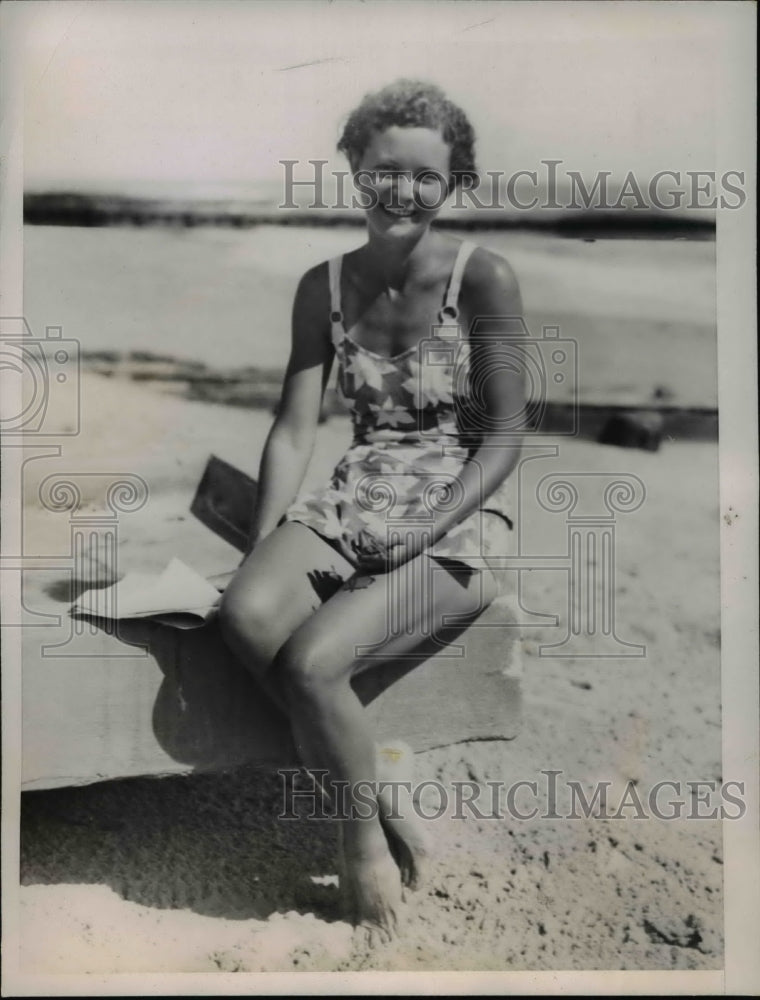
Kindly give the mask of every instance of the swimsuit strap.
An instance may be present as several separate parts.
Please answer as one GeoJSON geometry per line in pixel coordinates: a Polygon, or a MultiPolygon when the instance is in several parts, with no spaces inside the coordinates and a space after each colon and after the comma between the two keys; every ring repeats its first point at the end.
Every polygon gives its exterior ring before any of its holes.
{"type": "Polygon", "coordinates": [[[458,300],[464,271],[468,260],[471,254],[476,248],[476,244],[465,240],[460,245],[454,264],[450,278],[444,303],[440,311],[440,319],[442,323],[456,321],[459,316],[458,300]]]}
{"type": "Polygon", "coordinates": [[[343,316],[341,306],[341,291],[340,287],[343,255],[329,259],[328,266],[330,297],[330,317],[333,334],[342,333],[343,316]]]}

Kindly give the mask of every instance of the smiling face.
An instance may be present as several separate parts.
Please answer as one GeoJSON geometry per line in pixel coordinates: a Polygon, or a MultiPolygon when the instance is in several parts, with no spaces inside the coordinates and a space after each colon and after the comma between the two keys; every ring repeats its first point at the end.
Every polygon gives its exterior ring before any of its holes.
{"type": "Polygon", "coordinates": [[[391,237],[407,237],[420,232],[430,224],[440,210],[447,194],[450,165],[450,148],[439,130],[422,127],[392,126],[382,131],[374,133],[360,160],[355,166],[356,183],[370,205],[367,215],[370,228],[379,235],[391,237]]]}

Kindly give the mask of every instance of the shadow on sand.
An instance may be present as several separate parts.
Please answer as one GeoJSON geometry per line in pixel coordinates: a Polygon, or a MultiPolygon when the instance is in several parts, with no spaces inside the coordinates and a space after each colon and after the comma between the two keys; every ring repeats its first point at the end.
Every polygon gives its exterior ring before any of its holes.
{"type": "Polygon", "coordinates": [[[297,807],[301,818],[285,822],[277,819],[284,802],[283,779],[267,770],[248,767],[221,774],[128,779],[85,786],[27,793],[22,796],[21,847],[22,884],[106,884],[123,898],[152,908],[187,908],[204,915],[234,919],[265,918],[275,911],[314,913],[324,920],[340,919],[337,888],[313,882],[312,878],[337,874],[335,833],[328,821],[307,819],[304,803],[297,807]]]}

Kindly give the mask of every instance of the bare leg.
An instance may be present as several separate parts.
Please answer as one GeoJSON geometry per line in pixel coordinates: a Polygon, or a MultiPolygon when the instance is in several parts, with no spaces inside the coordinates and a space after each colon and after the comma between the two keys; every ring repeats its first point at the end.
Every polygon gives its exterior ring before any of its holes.
{"type": "Polygon", "coordinates": [[[310,754],[309,765],[327,771],[331,782],[346,782],[346,793],[342,800],[343,812],[339,818],[347,877],[347,899],[354,904],[350,916],[354,924],[364,925],[384,938],[390,938],[396,931],[401,893],[399,872],[392,858],[379,818],[375,794],[375,752],[362,705],[350,685],[350,673],[336,676],[331,668],[327,678],[308,677],[307,666],[317,660],[333,666],[336,662],[333,653],[314,651],[314,656],[298,644],[306,624],[282,649],[275,660],[281,671],[290,711],[291,724],[296,745],[303,758],[310,754]]]}
{"type": "Polygon", "coordinates": [[[356,907],[355,920],[389,936],[395,929],[400,898],[400,875],[392,859],[378,809],[366,817],[366,796],[377,779],[374,738],[362,705],[349,682],[356,669],[366,667],[357,647],[370,642],[379,642],[378,651],[386,660],[416,649],[432,621],[440,623],[444,614],[471,615],[484,607],[481,574],[470,575],[465,582],[454,574],[438,570],[435,583],[419,593],[414,589],[430,565],[422,555],[405,566],[377,577],[354,577],[298,628],[275,656],[275,670],[285,696],[298,751],[309,756],[309,766],[327,770],[331,781],[346,783],[343,833],[347,867],[356,907]]]}
{"type": "MultiPolygon", "coordinates": [[[[413,890],[420,888],[424,883],[433,847],[433,840],[429,826],[417,813],[414,806],[412,793],[407,791],[406,785],[415,786],[413,750],[403,741],[393,739],[376,747],[377,771],[379,784],[378,799],[381,820],[392,853],[400,870],[403,885],[413,890]],[[384,781],[392,784],[383,787],[384,781]]],[[[446,579],[447,588],[450,583],[458,580],[458,591],[454,596],[454,602],[458,607],[456,614],[461,616],[460,628],[477,615],[494,600],[498,590],[494,576],[489,572],[474,574],[467,569],[459,573],[453,560],[448,566],[451,579],[446,579]]],[[[431,602],[433,617],[440,621],[442,614],[452,614],[448,596],[442,597],[434,591],[431,602]]],[[[405,642],[391,636],[383,650],[389,663],[403,655],[405,642]]],[[[355,586],[354,580],[348,580],[343,589],[355,586]]],[[[445,639],[436,626],[434,630],[439,639],[445,639]]],[[[369,667],[368,661],[364,661],[363,667],[369,667]]]]}
{"type": "Polygon", "coordinates": [[[239,569],[223,594],[220,609],[220,622],[226,642],[279,708],[286,711],[281,691],[271,680],[270,669],[276,653],[293,632],[317,610],[323,601],[333,593],[355,572],[353,566],[314,532],[300,523],[290,522],[279,527],[260,543],[239,569]]]}
{"type": "MultiPolygon", "coordinates": [[[[220,608],[220,622],[225,640],[273,703],[287,716],[288,710],[280,686],[272,679],[271,666],[277,652],[294,631],[316,611],[318,607],[354,573],[354,567],[314,532],[297,522],[288,522],[278,528],[259,544],[238,570],[224,592],[220,608]]],[[[313,756],[303,746],[299,757],[305,766],[312,766],[313,756]]],[[[342,841],[338,839],[339,866],[345,870],[342,841]]],[[[341,877],[341,891],[345,893],[345,877],[341,877]]]]}
{"type": "MultiPolygon", "coordinates": [[[[315,533],[299,523],[286,523],[266,538],[239,569],[225,590],[220,609],[220,620],[225,640],[269,697],[286,716],[289,712],[284,695],[270,669],[276,653],[296,629],[314,614],[324,600],[337,590],[346,579],[354,575],[354,567],[315,533]]],[[[350,913],[354,908],[354,895],[347,881],[342,828],[339,824],[338,857],[341,874],[340,887],[350,913]]],[[[319,767],[319,756],[308,748],[308,733],[303,732],[297,737],[299,758],[304,767],[319,767]]],[[[324,788],[327,812],[333,807],[329,788],[324,788]]]]}

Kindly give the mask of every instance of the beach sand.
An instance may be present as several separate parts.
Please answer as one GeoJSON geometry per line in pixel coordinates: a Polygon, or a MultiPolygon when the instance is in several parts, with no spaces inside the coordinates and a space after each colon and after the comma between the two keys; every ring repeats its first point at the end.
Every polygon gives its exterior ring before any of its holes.
{"type": "MultiPolygon", "coordinates": [[[[335,970],[712,969],[722,968],[722,857],[720,820],[685,818],[695,808],[686,781],[721,781],[719,538],[716,442],[665,441],[657,453],[626,450],[571,438],[560,442],[561,468],[575,472],[628,472],[646,485],[646,501],[629,519],[619,518],[616,589],[618,634],[647,648],[644,658],[554,658],[540,655],[540,645],[557,639],[550,625],[525,628],[524,727],[517,739],[446,746],[415,755],[417,779],[437,780],[449,791],[449,814],[428,824],[438,848],[429,883],[405,902],[399,940],[371,951],[337,912],[335,845],[327,822],[277,820],[283,794],[279,777],[250,768],[219,775],[137,779],[25,794],[22,809],[21,970],[34,973],[179,972],[335,970]],[[540,808],[534,819],[453,817],[455,782],[538,782],[535,797],[525,786],[515,800],[519,809],[540,808]],[[640,790],[648,818],[634,818],[635,808],[620,809],[623,819],[567,819],[567,779],[585,786],[609,780],[610,813],[616,812],[627,781],[640,790]],[[680,794],[665,787],[659,802],[684,801],[681,819],[653,819],[645,801],[656,781],[680,782],[680,794]],[[559,771],[558,818],[545,818],[550,771],[559,771]]],[[[177,553],[205,575],[235,566],[236,553],[195,521],[187,510],[205,461],[212,451],[254,475],[270,414],[186,401],[123,381],[87,375],[82,382],[83,432],[64,447],[65,468],[134,472],[149,483],[149,503],[120,524],[119,571],[160,569],[177,553]]],[[[29,464],[24,528],[40,552],[65,551],[67,519],[40,509],[36,489],[51,466],[42,459],[29,464]]],[[[531,608],[556,610],[567,597],[562,573],[533,573],[525,589],[531,608]]],[[[322,427],[309,479],[316,482],[345,446],[346,421],[334,418],[322,427]]],[[[440,798],[431,785],[420,801],[433,812],[440,798]]]]}
{"type": "MultiPolygon", "coordinates": [[[[247,231],[206,228],[174,231],[161,227],[101,228],[26,226],[24,237],[25,268],[24,311],[34,335],[43,340],[48,323],[62,327],[65,337],[77,338],[82,352],[144,350],[179,359],[201,361],[219,370],[254,365],[283,372],[289,355],[291,307],[299,276],[312,265],[362,244],[363,231],[346,227],[322,228],[263,226],[247,231]]],[[[471,234],[471,239],[508,259],[520,283],[527,326],[534,340],[541,341],[544,327],[556,327],[561,337],[572,342],[578,375],[558,382],[548,378],[544,391],[549,402],[566,401],[575,392],[582,403],[644,405],[658,399],[676,406],[717,406],[715,243],[711,241],[618,239],[586,241],[543,234],[482,229],[471,234]]]]}

